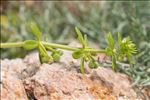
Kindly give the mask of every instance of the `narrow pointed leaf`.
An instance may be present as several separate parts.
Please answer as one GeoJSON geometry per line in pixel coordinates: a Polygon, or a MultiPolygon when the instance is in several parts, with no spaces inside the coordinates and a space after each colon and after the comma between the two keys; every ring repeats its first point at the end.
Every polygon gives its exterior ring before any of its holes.
{"type": "Polygon", "coordinates": [[[113,49],[114,47],[114,38],[113,38],[111,33],[110,32],[107,36],[107,41],[110,48],[113,49]]]}
{"type": "Polygon", "coordinates": [[[42,34],[38,27],[36,23],[32,22],[30,23],[30,27],[32,31],[32,33],[38,38],[36,39],[41,40],[42,34]]]}
{"type": "Polygon", "coordinates": [[[53,59],[51,55],[48,55],[48,53],[42,43],[39,43],[39,55],[41,63],[47,63],[52,61],[53,59]]]}
{"type": "Polygon", "coordinates": [[[88,45],[87,35],[85,33],[84,38],[84,46],[85,48],[89,46],[88,45]]]}
{"type": "Polygon", "coordinates": [[[120,33],[118,31],[118,42],[120,46],[121,44],[122,38],[120,33]]]}
{"type": "Polygon", "coordinates": [[[78,28],[76,26],[75,29],[78,36],[78,39],[82,45],[86,44],[84,43],[84,39],[82,34],[78,28]]]}

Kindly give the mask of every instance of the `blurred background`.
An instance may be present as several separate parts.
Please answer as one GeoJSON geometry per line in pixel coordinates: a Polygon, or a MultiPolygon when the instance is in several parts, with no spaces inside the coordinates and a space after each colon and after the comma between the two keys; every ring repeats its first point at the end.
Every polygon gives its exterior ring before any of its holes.
{"type": "MultiPolygon", "coordinates": [[[[23,41],[27,39],[31,39],[34,38],[29,29],[27,22],[32,21],[36,21],[43,34],[43,38],[49,42],[62,43],[66,44],[70,42],[70,40],[76,38],[74,27],[76,26],[80,28],[83,33],[88,35],[89,40],[94,42],[102,48],[106,47],[106,43],[104,38],[107,33],[110,32],[114,35],[115,39],[119,31],[123,37],[130,36],[131,38],[137,46],[138,50],[138,53],[135,58],[136,60],[136,66],[143,66],[147,68],[150,67],[150,1],[140,1],[116,2],[108,1],[110,2],[103,1],[99,1],[101,2],[95,1],[91,2],[91,1],[82,2],[76,1],[77,2],[65,1],[61,1],[57,2],[47,1],[2,1],[0,9],[1,9],[1,25],[0,23],[1,29],[1,39],[0,37],[1,42],[10,42],[23,41]]],[[[23,57],[28,53],[24,49],[18,48],[13,48],[9,49],[1,49],[1,58],[10,58],[23,57]]]]}
{"type": "MultiPolygon", "coordinates": [[[[138,59],[144,63],[148,62],[150,54],[147,49],[149,49],[150,37],[150,1],[138,2],[113,2],[109,1],[109,2],[104,1],[98,2],[94,1],[94,2],[89,1],[83,2],[76,2],[62,1],[57,2],[47,1],[39,2],[41,1],[2,1],[1,4],[1,38],[1,42],[11,42],[22,41],[28,39],[32,39],[33,37],[26,22],[32,21],[36,21],[44,35],[43,38],[49,42],[68,43],[71,39],[76,37],[74,27],[77,26],[81,29],[83,33],[87,34],[90,40],[97,43],[101,48],[105,47],[106,43],[104,38],[106,33],[110,32],[116,37],[119,31],[124,37],[129,35],[136,45],[139,50],[139,53],[143,52],[138,59]]],[[[24,57],[27,52],[19,48],[13,48],[9,50],[8,49],[2,50],[1,58],[5,58],[24,57]]]]}

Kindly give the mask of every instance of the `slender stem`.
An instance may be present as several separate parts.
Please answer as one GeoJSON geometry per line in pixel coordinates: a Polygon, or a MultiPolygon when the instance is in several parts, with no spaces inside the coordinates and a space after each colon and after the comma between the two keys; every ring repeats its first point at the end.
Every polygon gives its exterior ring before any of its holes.
{"type": "Polygon", "coordinates": [[[24,43],[25,42],[19,42],[15,43],[0,43],[0,48],[7,48],[18,47],[22,47],[24,43]]]}
{"type": "Polygon", "coordinates": [[[80,66],[80,70],[83,75],[84,73],[84,60],[86,59],[82,58],[81,59],[80,66]]]}
{"type": "MultiPolygon", "coordinates": [[[[47,49],[49,47],[63,49],[73,51],[75,51],[81,49],[81,48],[70,47],[70,46],[58,44],[45,42],[41,42],[47,49]]],[[[15,43],[0,43],[0,48],[7,48],[18,47],[22,47],[24,44],[24,42],[19,42],[15,43]]],[[[83,50],[89,52],[101,53],[105,53],[105,50],[102,50],[90,48],[87,48],[83,50]]]]}
{"type": "MultiPolygon", "coordinates": [[[[67,50],[74,51],[81,49],[82,48],[76,48],[64,45],[56,44],[54,43],[42,42],[44,45],[44,46],[49,47],[49,46],[54,48],[58,48],[67,50]]],[[[86,48],[84,51],[90,52],[101,53],[105,53],[105,50],[102,50],[90,48],[86,48]]]]}
{"type": "Polygon", "coordinates": [[[74,51],[78,49],[76,48],[64,45],[52,43],[44,42],[42,42],[44,46],[49,47],[49,46],[53,48],[58,48],[68,50],[74,51]]]}
{"type": "Polygon", "coordinates": [[[105,52],[107,51],[98,49],[91,48],[83,50],[89,52],[102,53],[107,53],[105,52]]]}

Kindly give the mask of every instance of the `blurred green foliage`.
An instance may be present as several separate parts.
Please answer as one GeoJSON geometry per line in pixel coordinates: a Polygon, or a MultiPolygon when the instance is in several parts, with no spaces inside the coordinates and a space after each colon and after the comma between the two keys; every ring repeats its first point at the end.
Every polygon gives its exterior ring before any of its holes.
{"type": "MultiPolygon", "coordinates": [[[[104,39],[105,34],[109,32],[113,33],[115,37],[119,31],[123,36],[130,36],[136,45],[138,49],[138,53],[136,56],[137,66],[141,67],[145,67],[150,68],[150,1],[143,1],[114,2],[110,1],[108,2],[104,1],[100,2],[73,2],[69,1],[65,2],[52,2],[48,1],[38,2],[33,1],[31,2],[25,2],[9,1],[8,5],[6,10],[5,8],[1,16],[1,42],[11,42],[22,41],[26,39],[30,39],[34,37],[32,35],[28,27],[27,22],[33,20],[37,22],[40,29],[44,35],[46,41],[51,42],[56,42],[67,43],[73,38],[77,36],[74,33],[74,26],[78,26],[81,30],[84,33],[93,41],[97,43],[101,48],[105,47],[106,43],[104,39]]],[[[22,49],[16,48],[14,49],[1,49],[1,58],[6,58],[23,57],[27,53],[22,49]]]]}

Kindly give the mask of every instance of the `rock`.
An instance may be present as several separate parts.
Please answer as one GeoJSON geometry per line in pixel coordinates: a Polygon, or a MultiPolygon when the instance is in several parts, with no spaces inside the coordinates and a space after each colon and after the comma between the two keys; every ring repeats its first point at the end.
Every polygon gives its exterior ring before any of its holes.
{"type": "Polygon", "coordinates": [[[119,72],[115,72],[111,69],[102,67],[98,67],[100,68],[95,69],[91,72],[91,76],[90,77],[94,80],[95,80],[99,81],[107,86],[107,85],[113,87],[113,93],[116,97],[125,96],[128,98],[132,99],[137,97],[137,96],[134,90],[132,89],[131,84],[128,77],[124,74],[118,73],[119,72]]]}
{"type": "Polygon", "coordinates": [[[72,99],[83,100],[95,100],[100,99],[104,100],[127,99],[131,100],[136,99],[136,94],[134,90],[132,89],[130,81],[126,75],[116,72],[115,72],[108,68],[104,68],[102,67],[95,69],[90,69],[86,63],[85,66],[85,72],[87,73],[83,74],[79,73],[79,60],[76,60],[71,57],[72,52],[66,51],[64,49],[64,53],[60,60],[60,62],[55,62],[51,64],[43,64],[41,65],[38,58],[38,53],[32,53],[28,55],[23,59],[17,59],[9,60],[7,59],[1,60],[1,83],[0,83],[2,91],[1,94],[1,99],[4,100],[59,100],[68,100],[72,99]]]}
{"type": "Polygon", "coordinates": [[[18,76],[7,75],[5,79],[4,77],[3,79],[0,85],[1,85],[1,100],[28,100],[26,93],[24,89],[24,87],[21,80],[16,77],[18,76]]]}
{"type": "Polygon", "coordinates": [[[41,65],[39,59],[38,53],[32,53],[28,55],[23,59],[23,61],[26,65],[26,68],[24,68],[20,76],[22,77],[22,79],[33,76],[39,69],[40,65],[41,65]]]}
{"type": "Polygon", "coordinates": [[[19,75],[20,75],[22,70],[26,67],[24,63],[23,63],[21,59],[10,60],[6,59],[5,60],[1,60],[1,85],[0,83],[1,87],[1,99],[4,100],[28,100],[26,93],[24,89],[24,87],[22,83],[21,79],[19,79],[19,75]]]}
{"type": "Polygon", "coordinates": [[[19,77],[22,72],[27,66],[26,65],[22,60],[23,59],[18,59],[20,58],[12,60],[4,59],[6,60],[1,60],[1,64],[2,78],[6,76],[4,75],[17,75],[19,77]]]}
{"type": "Polygon", "coordinates": [[[62,65],[54,64],[49,65],[47,64],[43,64],[40,68],[40,69],[33,77],[25,79],[24,81],[24,85],[27,92],[28,91],[33,92],[30,94],[34,94],[34,97],[38,100],[47,100],[51,99],[58,100],[65,100],[76,99],[80,100],[87,99],[93,100],[101,98],[106,99],[106,98],[110,98],[115,99],[115,98],[112,94],[112,92],[111,87],[107,87],[97,82],[90,79],[87,75],[83,75],[79,73],[71,72],[64,70],[66,69],[60,69],[64,67],[58,67],[62,65]]]}
{"type": "Polygon", "coordinates": [[[30,76],[34,73],[31,73],[35,69],[34,65],[33,63],[30,67],[29,65],[28,67],[29,63],[25,63],[22,59],[18,58],[17,59],[9,60],[8,59],[2,60],[0,61],[1,65],[1,81],[0,83],[2,92],[1,90],[1,99],[4,100],[28,100],[27,95],[25,91],[24,86],[22,82],[22,79],[28,76],[30,76]],[[28,70],[29,72],[25,71],[28,70]]]}

